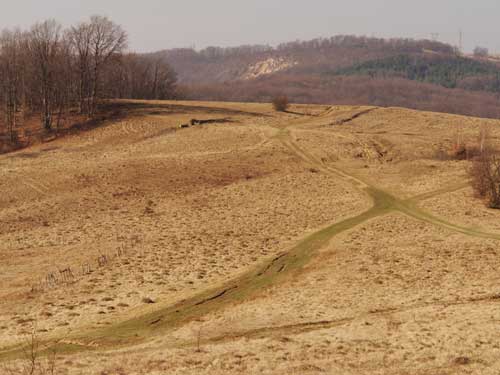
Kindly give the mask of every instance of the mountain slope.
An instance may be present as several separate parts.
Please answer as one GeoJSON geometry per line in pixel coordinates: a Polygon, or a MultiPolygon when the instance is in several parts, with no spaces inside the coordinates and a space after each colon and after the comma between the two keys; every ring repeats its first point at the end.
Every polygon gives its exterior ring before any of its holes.
{"type": "Polygon", "coordinates": [[[386,106],[401,106],[410,108],[496,118],[500,117],[500,105],[498,97],[500,90],[500,69],[498,63],[486,59],[479,60],[459,55],[451,45],[425,40],[392,39],[388,40],[353,36],[336,36],[331,38],[282,44],[274,48],[267,46],[245,46],[230,48],[211,47],[200,51],[181,49],[157,52],[157,56],[165,58],[177,72],[185,98],[200,100],[270,102],[274,96],[285,93],[293,102],[317,104],[356,104],[386,106]]]}
{"type": "Polygon", "coordinates": [[[224,82],[246,78],[255,67],[266,62],[273,64],[279,63],[279,68],[268,72],[270,74],[283,71],[282,67],[291,68],[297,72],[304,73],[349,66],[355,63],[397,55],[403,53],[419,53],[425,50],[442,54],[450,54],[454,51],[450,46],[440,43],[428,41],[417,41],[402,39],[389,40],[349,36],[337,36],[330,38],[324,38],[303,42],[294,42],[282,44],[274,48],[269,46],[244,46],[228,48],[210,47],[198,52],[192,49],[177,49],[158,52],[157,56],[165,56],[179,75],[179,81],[186,84],[197,83],[224,82]]]}

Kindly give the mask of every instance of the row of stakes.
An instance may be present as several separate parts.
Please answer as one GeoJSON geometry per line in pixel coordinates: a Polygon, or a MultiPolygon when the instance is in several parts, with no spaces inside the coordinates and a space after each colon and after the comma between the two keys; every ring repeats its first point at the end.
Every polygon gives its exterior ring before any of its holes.
{"type": "MultiPolygon", "coordinates": [[[[45,277],[41,278],[37,282],[32,284],[31,289],[31,293],[40,293],[54,288],[60,285],[75,283],[79,278],[91,274],[94,270],[92,263],[85,263],[81,265],[81,270],[73,272],[73,268],[69,267],[48,273],[45,277]]],[[[125,249],[123,246],[122,248],[118,248],[115,254],[109,255],[102,254],[98,256],[94,264],[99,268],[105,267],[116,258],[122,257],[125,253],[125,249]]]]}

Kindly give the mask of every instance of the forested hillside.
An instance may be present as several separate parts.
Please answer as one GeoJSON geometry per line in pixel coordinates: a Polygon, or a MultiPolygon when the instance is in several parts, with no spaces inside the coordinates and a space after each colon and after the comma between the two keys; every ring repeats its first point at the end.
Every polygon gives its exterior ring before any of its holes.
{"type": "Polygon", "coordinates": [[[403,107],[486,117],[500,117],[500,103],[498,97],[500,90],[500,67],[486,59],[476,59],[463,56],[450,45],[427,40],[392,39],[388,40],[373,38],[349,36],[336,36],[331,38],[285,43],[274,48],[267,46],[246,46],[231,48],[212,47],[199,51],[184,49],[158,52],[155,56],[164,57],[177,72],[184,96],[188,99],[269,102],[277,94],[286,94],[292,102],[324,104],[359,104],[403,107]]]}
{"type": "Polygon", "coordinates": [[[345,67],[361,62],[398,55],[404,53],[418,53],[425,51],[442,54],[453,54],[453,47],[437,42],[424,40],[418,41],[407,39],[382,39],[340,35],[329,38],[320,38],[308,41],[298,41],[281,44],[276,47],[261,45],[243,46],[226,48],[216,47],[209,47],[200,51],[192,49],[177,49],[158,52],[153,55],[165,57],[171,63],[178,75],[180,83],[189,84],[194,83],[223,82],[245,78],[247,73],[257,64],[271,60],[286,62],[289,68],[293,67],[296,72],[304,73],[315,72],[325,69],[345,67]]]}
{"type": "Polygon", "coordinates": [[[381,78],[397,77],[435,84],[448,88],[461,88],[480,91],[500,92],[500,67],[492,63],[480,61],[459,56],[445,56],[420,54],[412,55],[407,54],[383,59],[372,60],[334,71],[329,74],[336,75],[357,75],[381,78]]]}

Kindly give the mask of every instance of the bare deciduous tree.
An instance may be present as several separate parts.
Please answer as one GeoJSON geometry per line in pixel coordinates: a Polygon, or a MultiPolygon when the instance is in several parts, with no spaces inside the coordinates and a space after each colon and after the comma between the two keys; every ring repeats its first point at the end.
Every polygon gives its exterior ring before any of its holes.
{"type": "Polygon", "coordinates": [[[171,67],[164,58],[150,55],[129,54],[124,56],[120,65],[120,69],[115,69],[107,74],[108,79],[113,80],[105,85],[108,87],[113,88],[110,93],[111,96],[121,98],[160,100],[171,99],[175,97],[177,77],[175,73],[171,67]]]}
{"type": "Polygon", "coordinates": [[[99,102],[105,98],[112,97],[146,99],[170,99],[175,91],[176,75],[164,59],[148,55],[122,54],[127,44],[127,34],[121,27],[105,17],[94,16],[87,21],[65,30],[54,19],[35,24],[27,33],[20,30],[4,31],[0,36],[0,123],[1,129],[0,150],[11,150],[11,145],[17,140],[18,130],[35,115],[39,115],[44,130],[60,129],[76,108],[81,115],[91,118],[97,114],[99,102]]]}
{"type": "Polygon", "coordinates": [[[472,179],[472,186],[477,196],[486,200],[489,207],[492,208],[500,209],[500,156],[492,151],[488,150],[484,152],[474,160],[469,172],[472,179]]]}
{"type": "Polygon", "coordinates": [[[89,111],[90,116],[94,115],[96,109],[97,103],[100,98],[100,92],[102,81],[102,72],[106,65],[115,54],[120,54],[127,45],[127,36],[122,27],[114,23],[106,17],[98,16],[93,16],[90,21],[91,37],[90,51],[92,59],[91,62],[92,66],[91,77],[92,83],[91,87],[89,111]]]}
{"type": "Polygon", "coordinates": [[[40,95],[42,122],[45,129],[51,130],[53,122],[53,113],[55,109],[56,78],[56,71],[61,44],[61,26],[55,20],[50,20],[40,23],[33,26],[29,35],[28,44],[29,52],[34,63],[35,82],[40,95]]]}
{"type": "Polygon", "coordinates": [[[472,186],[476,195],[480,198],[485,199],[490,208],[500,208],[500,155],[490,143],[489,129],[485,126],[480,129],[478,140],[478,144],[469,172],[472,182],[472,186]]]}
{"type": "Polygon", "coordinates": [[[18,118],[19,106],[22,99],[23,68],[22,47],[22,34],[19,30],[11,31],[5,30],[0,37],[0,84],[1,96],[0,100],[4,108],[5,122],[11,142],[14,142],[16,137],[16,129],[18,122],[18,118]]]}
{"type": "Polygon", "coordinates": [[[80,23],[80,24],[71,28],[68,32],[70,42],[76,56],[78,73],[78,100],[79,110],[81,114],[89,114],[89,104],[91,81],[90,77],[91,55],[91,46],[93,35],[93,29],[91,23],[80,23]]]}
{"type": "Polygon", "coordinates": [[[57,63],[56,69],[55,88],[55,94],[56,126],[58,132],[61,126],[61,125],[65,120],[72,105],[74,105],[77,89],[77,85],[76,70],[75,66],[76,64],[74,56],[72,52],[71,44],[69,34],[65,33],[61,40],[59,51],[56,59],[57,63]]]}

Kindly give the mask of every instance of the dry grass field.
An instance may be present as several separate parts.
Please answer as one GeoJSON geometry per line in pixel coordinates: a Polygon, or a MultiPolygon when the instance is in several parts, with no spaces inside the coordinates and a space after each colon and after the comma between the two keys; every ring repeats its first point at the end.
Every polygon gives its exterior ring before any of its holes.
{"type": "Polygon", "coordinates": [[[498,374],[500,370],[500,247],[500,212],[486,208],[473,194],[467,178],[468,162],[440,158],[457,137],[475,140],[481,128],[488,127],[492,142],[500,147],[500,121],[390,108],[366,107],[293,106],[284,114],[265,104],[120,101],[128,115],[94,128],[0,157],[0,371],[18,373],[25,363],[22,347],[34,331],[41,348],[54,346],[57,350],[56,374],[449,374],[498,374]],[[211,120],[204,124],[179,128],[192,119],[211,120]]]}

